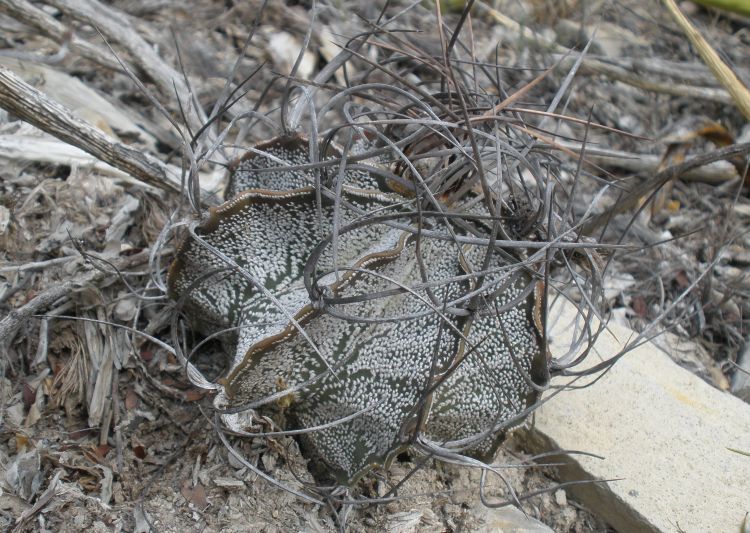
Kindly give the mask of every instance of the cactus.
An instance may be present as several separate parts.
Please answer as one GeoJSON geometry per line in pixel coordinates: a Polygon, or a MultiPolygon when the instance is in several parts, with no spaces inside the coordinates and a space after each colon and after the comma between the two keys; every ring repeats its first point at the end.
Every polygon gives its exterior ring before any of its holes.
{"type": "MultiPolygon", "coordinates": [[[[509,429],[521,423],[548,380],[548,362],[544,337],[543,287],[534,264],[524,264],[521,254],[492,245],[496,232],[483,202],[469,206],[473,193],[452,196],[433,183],[428,187],[444,213],[461,211],[461,217],[444,216],[436,208],[422,214],[413,208],[428,191],[406,170],[393,171],[375,158],[356,157],[371,148],[366,141],[350,147],[346,164],[340,147],[317,140],[321,164],[311,165],[309,139],[300,135],[286,135],[260,145],[233,166],[225,204],[213,209],[184,240],[169,273],[169,291],[196,328],[206,335],[219,334],[234,359],[216,404],[228,411],[247,405],[272,416],[283,429],[319,428],[302,434],[301,443],[318,478],[349,486],[374,465],[387,464],[398,452],[419,441],[434,443],[444,450],[490,457],[509,429]]],[[[241,419],[235,414],[223,415],[230,427],[241,429],[241,419]]]]}

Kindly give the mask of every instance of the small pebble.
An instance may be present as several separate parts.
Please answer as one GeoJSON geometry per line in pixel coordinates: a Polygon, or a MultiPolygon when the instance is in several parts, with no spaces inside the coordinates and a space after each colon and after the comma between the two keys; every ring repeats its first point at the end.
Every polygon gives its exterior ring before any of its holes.
{"type": "Polygon", "coordinates": [[[691,1],[683,1],[679,3],[680,10],[686,15],[694,15],[700,10],[697,4],[691,1]]]}

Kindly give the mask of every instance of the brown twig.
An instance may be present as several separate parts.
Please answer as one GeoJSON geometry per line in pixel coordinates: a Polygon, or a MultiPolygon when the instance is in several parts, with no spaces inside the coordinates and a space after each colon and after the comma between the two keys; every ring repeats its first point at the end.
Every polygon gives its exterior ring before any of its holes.
{"type": "Polygon", "coordinates": [[[180,180],[162,163],[154,158],[119,143],[75,115],[68,109],[25,82],[8,69],[0,66],[0,106],[29,123],[61,140],[79,148],[126,173],[146,183],[171,192],[181,192],[180,180]]]}

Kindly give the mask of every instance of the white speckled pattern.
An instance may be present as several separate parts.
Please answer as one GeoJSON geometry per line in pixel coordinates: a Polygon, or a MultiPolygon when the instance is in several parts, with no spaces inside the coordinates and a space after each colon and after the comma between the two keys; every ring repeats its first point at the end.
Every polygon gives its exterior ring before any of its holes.
{"type": "MultiPolygon", "coordinates": [[[[453,442],[479,436],[469,449],[456,445],[457,451],[490,454],[505,434],[504,422],[513,421],[538,398],[533,385],[546,386],[547,369],[540,336],[532,317],[535,302],[531,275],[521,270],[507,268],[516,262],[495,252],[480,283],[470,274],[481,270],[487,249],[407,233],[384,223],[370,224],[339,234],[335,262],[330,238],[335,208],[330,200],[317,207],[311,172],[251,172],[255,168],[308,163],[307,141],[297,135],[266,143],[257,148],[280,160],[258,166],[259,156],[247,157],[237,166],[229,189],[235,197],[214,211],[195,233],[230,260],[230,264],[194,238],[186,239],[170,272],[170,292],[198,328],[207,335],[221,328],[238,328],[224,337],[235,351],[234,365],[227,378],[226,393],[230,406],[246,405],[292,387],[301,386],[284,401],[286,430],[323,425],[365,409],[363,414],[347,422],[307,434],[303,440],[306,448],[341,483],[349,483],[372,465],[384,463],[421,431],[430,439],[450,447],[453,442]],[[310,274],[317,283],[313,301],[304,282],[304,272],[315,246],[327,242],[310,274]],[[476,298],[462,297],[481,286],[482,290],[476,298]],[[304,329],[304,336],[288,317],[293,317],[304,329]],[[431,391],[431,402],[420,401],[431,391]],[[498,313],[498,307],[515,304],[498,313]]],[[[390,193],[372,189],[376,182],[358,174],[343,191],[339,228],[362,219],[363,212],[393,213],[390,193]]],[[[462,233],[463,229],[426,217],[423,227],[462,233]]],[[[260,409],[279,409],[278,401],[260,409]]]]}

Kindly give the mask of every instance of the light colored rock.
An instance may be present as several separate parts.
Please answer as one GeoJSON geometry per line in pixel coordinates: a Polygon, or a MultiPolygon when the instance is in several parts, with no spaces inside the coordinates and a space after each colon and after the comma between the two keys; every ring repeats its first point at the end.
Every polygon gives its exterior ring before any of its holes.
{"type": "MultiPolygon", "coordinates": [[[[271,59],[276,67],[284,74],[290,73],[292,68],[296,61],[302,47],[302,43],[289,33],[275,30],[270,32],[269,45],[269,50],[274,50],[271,59]]],[[[317,64],[316,56],[309,50],[305,50],[303,57],[295,76],[304,79],[309,79],[311,78],[317,64]]]]}
{"type": "Polygon", "coordinates": [[[473,515],[484,523],[478,528],[476,533],[554,533],[551,528],[539,521],[527,516],[517,508],[510,506],[495,509],[486,507],[480,503],[473,509],[473,515]]]}
{"type": "MultiPolygon", "coordinates": [[[[605,457],[601,459],[580,455],[568,455],[561,460],[568,465],[559,469],[563,480],[619,480],[606,483],[575,485],[568,488],[568,492],[619,531],[716,532],[740,531],[745,515],[750,509],[750,458],[729,449],[750,450],[750,406],[733,396],[713,388],[676,364],[663,352],[649,342],[628,353],[605,375],[591,387],[562,393],[537,411],[535,425],[529,433],[529,444],[536,450],[564,449],[590,452],[605,457]]],[[[610,331],[602,334],[590,359],[590,365],[616,353],[636,334],[626,329],[612,325],[610,331]]]]}
{"type": "Polygon", "coordinates": [[[750,338],[745,342],[745,346],[737,361],[739,367],[734,376],[732,382],[732,391],[736,396],[749,403],[750,403],[750,338]]]}

